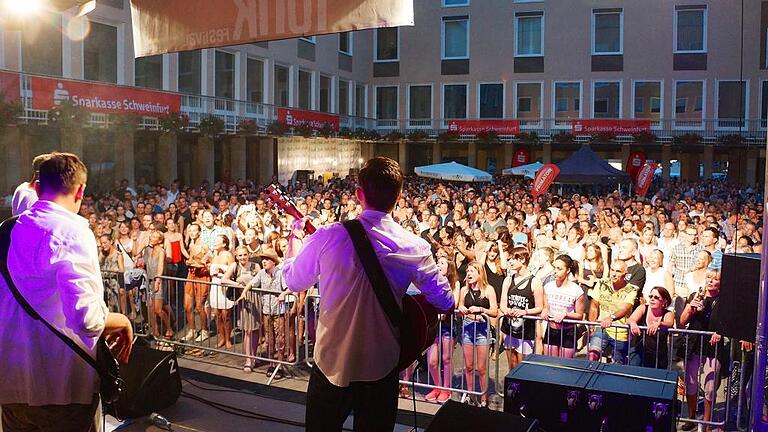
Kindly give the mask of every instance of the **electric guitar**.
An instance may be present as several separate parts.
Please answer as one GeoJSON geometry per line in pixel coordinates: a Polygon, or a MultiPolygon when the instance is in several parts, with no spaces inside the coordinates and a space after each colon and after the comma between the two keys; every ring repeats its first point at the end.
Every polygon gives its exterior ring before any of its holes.
{"type": "MultiPolygon", "coordinates": [[[[402,298],[402,311],[403,317],[400,330],[400,355],[398,363],[398,370],[404,370],[419,358],[429,348],[436,338],[439,326],[438,316],[440,312],[428,302],[425,296],[421,294],[407,295],[402,298]]],[[[266,198],[274,207],[294,217],[299,219],[304,217],[289,196],[282,191],[279,186],[273,184],[266,188],[266,198]]],[[[315,233],[316,229],[308,220],[305,224],[305,231],[309,234],[315,233]]]]}

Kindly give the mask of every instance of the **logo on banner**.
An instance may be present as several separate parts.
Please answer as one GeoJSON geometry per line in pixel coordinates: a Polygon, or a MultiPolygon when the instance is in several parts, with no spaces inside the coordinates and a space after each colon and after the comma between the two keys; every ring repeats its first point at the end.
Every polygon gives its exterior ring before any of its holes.
{"type": "Polygon", "coordinates": [[[650,186],[653,180],[657,166],[657,163],[649,163],[644,166],[638,171],[637,176],[637,180],[635,186],[635,191],[637,195],[644,197],[647,193],[650,186]]]}
{"type": "Polygon", "coordinates": [[[181,96],[177,94],[127,87],[39,77],[31,77],[32,105],[33,109],[48,110],[67,102],[94,112],[123,114],[128,113],[150,116],[166,115],[181,110],[181,96]]]}
{"type": "Polygon", "coordinates": [[[325,113],[294,109],[278,108],[277,113],[278,121],[285,124],[290,127],[295,127],[305,125],[316,130],[320,130],[327,124],[337,131],[339,130],[339,116],[325,113]]]}
{"type": "Polygon", "coordinates": [[[511,166],[516,167],[528,164],[530,160],[530,152],[526,149],[518,149],[515,153],[513,157],[513,162],[511,166]]]}
{"type": "Polygon", "coordinates": [[[638,173],[645,163],[647,159],[645,153],[641,151],[637,151],[630,154],[627,163],[627,171],[633,181],[635,181],[638,173]]]}
{"type": "Polygon", "coordinates": [[[501,135],[514,135],[519,133],[520,129],[519,121],[515,120],[450,120],[448,123],[448,131],[461,134],[476,134],[492,130],[501,135]]]}
{"type": "Polygon", "coordinates": [[[577,134],[600,133],[610,133],[627,135],[650,131],[651,124],[649,120],[618,120],[597,119],[595,120],[572,120],[572,131],[577,134]]]}
{"type": "Polygon", "coordinates": [[[550,163],[544,165],[537,173],[532,184],[531,193],[534,199],[546,192],[552,183],[559,174],[560,170],[555,164],[550,163]]]}

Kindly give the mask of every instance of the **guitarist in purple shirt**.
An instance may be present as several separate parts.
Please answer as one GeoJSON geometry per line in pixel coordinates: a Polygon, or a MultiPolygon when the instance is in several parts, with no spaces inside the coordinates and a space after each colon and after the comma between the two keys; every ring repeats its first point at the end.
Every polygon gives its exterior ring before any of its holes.
{"type": "MultiPolygon", "coordinates": [[[[352,240],[343,225],[335,224],[320,228],[313,234],[303,239],[303,221],[299,219],[293,225],[287,260],[283,263],[283,277],[289,289],[296,292],[303,291],[318,283],[323,308],[317,325],[316,364],[311,373],[307,395],[306,431],[340,431],[349,413],[354,411],[354,429],[361,431],[392,431],[396,419],[399,365],[401,346],[400,331],[392,323],[369,280],[352,240]]],[[[365,211],[357,217],[369,239],[398,307],[402,307],[408,286],[412,283],[438,311],[450,312],[454,305],[453,294],[446,278],[440,274],[427,242],[402,228],[390,215],[402,191],[403,175],[397,162],[382,156],[368,161],[360,171],[356,196],[365,211]]],[[[404,333],[411,331],[408,322],[403,322],[404,333]]],[[[403,342],[403,351],[411,349],[403,342]]]]}

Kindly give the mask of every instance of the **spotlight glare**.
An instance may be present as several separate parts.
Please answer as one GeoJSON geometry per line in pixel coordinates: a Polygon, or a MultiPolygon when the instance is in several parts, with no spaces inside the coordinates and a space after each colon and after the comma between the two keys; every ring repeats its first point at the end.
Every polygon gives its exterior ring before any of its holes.
{"type": "Polygon", "coordinates": [[[42,8],[42,0],[3,0],[2,3],[4,9],[11,14],[20,17],[29,17],[39,12],[42,8]]]}

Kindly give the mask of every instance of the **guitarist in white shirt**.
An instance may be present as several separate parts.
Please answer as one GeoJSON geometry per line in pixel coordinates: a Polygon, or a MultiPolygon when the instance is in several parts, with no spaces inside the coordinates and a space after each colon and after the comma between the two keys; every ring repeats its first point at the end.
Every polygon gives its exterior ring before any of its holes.
{"type": "MultiPolygon", "coordinates": [[[[283,265],[283,277],[288,288],[295,292],[305,291],[319,281],[323,310],[319,318],[315,354],[316,365],[311,374],[307,395],[306,431],[340,431],[349,413],[354,411],[354,429],[361,431],[392,431],[396,418],[398,387],[398,362],[400,351],[398,332],[391,324],[369,281],[346,229],[340,224],[324,226],[302,241],[303,220],[297,220],[293,225],[287,260],[283,265]]],[[[396,299],[399,304],[411,282],[439,311],[452,311],[454,304],[453,294],[446,278],[440,274],[427,242],[402,228],[390,215],[402,191],[403,175],[397,162],[388,158],[378,157],[368,161],[360,171],[356,196],[364,210],[358,217],[368,235],[396,299]]]]}

